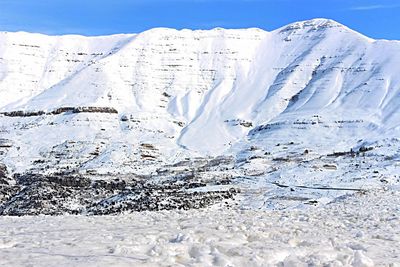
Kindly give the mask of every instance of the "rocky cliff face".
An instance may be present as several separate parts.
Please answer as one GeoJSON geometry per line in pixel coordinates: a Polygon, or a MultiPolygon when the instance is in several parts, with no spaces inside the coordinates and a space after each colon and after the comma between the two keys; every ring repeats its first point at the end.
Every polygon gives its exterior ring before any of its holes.
{"type": "MultiPolygon", "coordinates": [[[[112,180],[117,176],[159,177],[159,171],[177,163],[192,171],[202,167],[192,162],[216,160],[220,154],[233,159],[229,171],[223,164],[215,171],[235,177],[254,174],[274,182],[278,179],[289,182],[326,183],[328,174],[309,180],[305,178],[287,178],[299,167],[291,167],[292,162],[342,152],[357,151],[361,147],[381,148],[381,154],[398,160],[397,148],[400,125],[400,79],[398,74],[400,59],[400,44],[396,41],[376,41],[361,35],[334,21],[321,19],[293,23],[271,32],[258,29],[234,30],[216,29],[208,31],[154,29],[142,33],[99,37],[65,36],[50,36],[26,33],[0,33],[0,162],[7,167],[7,173],[0,170],[0,176],[10,179],[7,192],[26,192],[17,196],[13,193],[6,193],[10,206],[1,208],[3,213],[11,212],[11,206],[20,207],[20,199],[32,199],[32,192],[44,185],[71,187],[47,178],[61,174],[71,174],[91,180],[112,180]],[[38,178],[41,183],[25,183],[19,178],[28,174],[38,178]],[[271,165],[275,168],[265,172],[271,165]]],[[[81,199],[75,210],[86,211],[94,204],[85,198],[71,193],[71,199],[81,199]]],[[[317,162],[315,166],[335,165],[338,171],[351,170],[350,162],[345,163],[345,168],[338,167],[335,158],[334,162],[317,162]]],[[[104,193],[97,201],[102,201],[126,189],[104,193]]],[[[131,188],[131,178],[123,178],[127,188],[131,188]]],[[[93,190],[91,181],[84,190],[93,190]]],[[[375,157],[372,164],[379,164],[375,157]]],[[[324,172],[332,169],[321,167],[324,172]]],[[[386,178],[395,182],[396,177],[386,178]]],[[[229,184],[238,182],[231,179],[229,184]]]]}

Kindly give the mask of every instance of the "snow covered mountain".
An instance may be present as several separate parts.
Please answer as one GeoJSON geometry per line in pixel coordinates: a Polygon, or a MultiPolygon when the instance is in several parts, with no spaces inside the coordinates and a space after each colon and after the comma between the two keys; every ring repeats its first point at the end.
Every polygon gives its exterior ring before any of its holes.
{"type": "MultiPolygon", "coordinates": [[[[233,173],[238,166],[252,173],[259,171],[264,177],[271,160],[283,159],[286,163],[289,156],[299,153],[325,155],[339,151],[365,151],[379,147],[398,161],[400,128],[400,42],[370,39],[332,20],[316,19],[291,24],[270,32],[258,29],[229,30],[217,28],[209,31],[195,30],[154,29],[138,34],[125,34],[99,37],[67,36],[48,36],[39,34],[1,32],[0,38],[0,160],[10,173],[28,173],[50,174],[66,170],[98,175],[121,174],[151,175],[159,172],[162,166],[176,166],[181,162],[232,155],[233,173]],[[395,148],[385,149],[392,144],[395,148]]],[[[275,176],[282,177],[291,168],[287,168],[275,176]]],[[[326,181],[329,174],[317,181],[326,181]]]]}

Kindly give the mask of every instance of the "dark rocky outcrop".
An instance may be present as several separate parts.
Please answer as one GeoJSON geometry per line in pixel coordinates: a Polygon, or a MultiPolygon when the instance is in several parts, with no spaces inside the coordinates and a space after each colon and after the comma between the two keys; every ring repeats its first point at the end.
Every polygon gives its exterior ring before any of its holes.
{"type": "Polygon", "coordinates": [[[6,166],[4,164],[0,163],[0,184],[2,184],[6,183],[6,179],[8,175],[8,172],[6,166]],[[5,182],[2,182],[3,181],[5,182]]]}
{"type": "Polygon", "coordinates": [[[3,203],[8,200],[18,191],[18,187],[13,183],[13,181],[9,175],[7,168],[4,164],[0,163],[0,204],[3,203]]]}
{"type": "Polygon", "coordinates": [[[3,148],[8,149],[6,148],[10,148],[14,145],[13,144],[11,140],[4,139],[0,139],[0,149],[3,148]]]}
{"type": "Polygon", "coordinates": [[[2,115],[10,117],[29,117],[33,116],[52,115],[58,115],[58,114],[70,112],[71,113],[99,113],[118,114],[118,112],[115,108],[109,107],[61,107],[56,109],[49,112],[43,111],[19,111],[1,112],[0,115],[2,115]]]}
{"type": "MultiPolygon", "coordinates": [[[[120,177],[83,175],[72,172],[61,172],[48,175],[33,173],[15,174],[10,181],[4,178],[3,185],[1,180],[8,175],[5,166],[0,165],[0,215],[9,215],[16,216],[45,214],[50,215],[73,214],[103,215],[108,214],[116,214],[123,212],[153,210],[188,209],[202,208],[227,199],[232,199],[238,191],[233,186],[229,186],[232,181],[231,177],[225,176],[203,179],[201,173],[218,166],[231,163],[231,158],[219,157],[211,160],[207,160],[205,165],[194,168],[179,171],[170,169],[156,176],[142,177],[134,175],[125,175],[120,177]],[[206,186],[221,186],[207,191],[206,186]]],[[[190,162],[188,166],[194,163],[190,162]]]]}
{"type": "Polygon", "coordinates": [[[24,117],[39,116],[44,115],[47,113],[43,111],[11,111],[9,112],[4,112],[0,113],[1,114],[5,116],[12,117],[24,117]]]}
{"type": "Polygon", "coordinates": [[[48,113],[52,114],[50,115],[55,115],[68,112],[72,112],[74,111],[74,107],[62,107],[58,108],[48,113]]]}
{"type": "Polygon", "coordinates": [[[117,114],[118,112],[117,110],[111,107],[75,107],[72,112],[75,113],[102,113],[117,114]]]}

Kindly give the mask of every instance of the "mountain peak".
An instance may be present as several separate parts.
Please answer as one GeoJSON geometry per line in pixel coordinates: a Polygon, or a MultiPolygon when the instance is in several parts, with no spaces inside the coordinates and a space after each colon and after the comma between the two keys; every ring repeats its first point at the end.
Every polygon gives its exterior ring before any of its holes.
{"type": "Polygon", "coordinates": [[[336,28],[344,28],[345,26],[335,21],[330,19],[321,18],[317,18],[315,19],[307,20],[303,21],[295,22],[278,29],[279,32],[293,31],[297,30],[306,29],[319,30],[323,29],[336,28]]]}
{"type": "Polygon", "coordinates": [[[305,26],[310,25],[322,26],[329,27],[329,26],[334,27],[339,27],[343,26],[343,25],[334,20],[325,18],[316,18],[314,19],[307,20],[298,22],[301,23],[303,23],[305,26]]]}

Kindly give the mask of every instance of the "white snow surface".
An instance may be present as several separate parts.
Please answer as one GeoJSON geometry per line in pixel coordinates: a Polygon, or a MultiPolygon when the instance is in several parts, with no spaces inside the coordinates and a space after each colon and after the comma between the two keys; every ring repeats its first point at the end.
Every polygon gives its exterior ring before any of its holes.
{"type": "Polygon", "coordinates": [[[375,191],[367,194],[349,197],[322,207],[288,211],[246,211],[232,210],[217,206],[202,210],[151,212],[145,212],[114,216],[87,217],[83,216],[70,216],[0,217],[0,265],[5,266],[203,266],[355,266],[359,267],[376,266],[400,266],[400,198],[399,191],[375,191]]]}
{"type": "Polygon", "coordinates": [[[232,186],[242,190],[229,208],[221,205],[200,210],[147,212],[99,217],[72,216],[0,217],[0,266],[107,266],[324,266],[398,266],[400,262],[399,196],[400,169],[400,42],[368,38],[332,20],[316,19],[291,24],[270,32],[258,29],[227,30],[219,28],[207,31],[157,28],[142,33],[94,37],[74,36],[48,36],[40,34],[0,32],[0,162],[6,165],[10,175],[29,171],[49,174],[66,169],[112,177],[121,174],[157,174],[157,169],[182,161],[221,155],[234,157],[234,167],[205,174],[236,177],[232,186]],[[57,108],[91,107],[114,108],[118,113],[50,113],[57,108]],[[27,117],[6,115],[16,111],[46,113],[27,117]],[[373,149],[356,155],[348,154],[366,148],[373,149]],[[344,156],[334,152],[346,152],[344,156]]]}
{"type": "MultiPolygon", "coordinates": [[[[249,138],[248,131],[268,122],[291,122],[310,119],[317,114],[326,123],[343,120],[363,120],[357,131],[345,129],[318,130],[323,142],[327,148],[345,139],[347,147],[366,137],[375,140],[383,134],[398,134],[400,124],[399,109],[400,79],[398,75],[400,59],[400,43],[396,41],[374,40],[361,35],[334,21],[325,19],[315,19],[291,24],[271,32],[258,29],[231,30],[218,28],[206,31],[157,28],[138,34],[128,34],[99,37],[68,36],[50,36],[19,32],[0,32],[0,111],[50,111],[60,107],[114,107],[121,116],[131,117],[136,123],[120,123],[113,116],[105,134],[109,145],[103,151],[104,161],[93,163],[99,168],[110,162],[117,140],[133,146],[140,140],[159,143],[166,159],[176,159],[182,153],[190,152],[197,155],[217,155],[229,152],[232,144],[241,143],[249,138]],[[248,122],[252,125],[244,128],[239,122],[248,122]]],[[[7,132],[16,121],[1,117],[2,137],[18,142],[19,152],[10,153],[11,157],[37,157],[36,151],[30,151],[22,139],[30,140],[30,147],[49,147],[74,139],[92,140],[100,133],[100,115],[90,119],[90,124],[70,125],[74,117],[53,116],[31,119],[22,123],[36,125],[23,133],[7,132]],[[43,133],[56,132],[43,140],[43,133]]],[[[316,144],[309,140],[311,135],[296,132],[295,136],[307,143],[316,144]]],[[[29,168],[28,160],[24,160],[23,169],[29,168]]]]}

